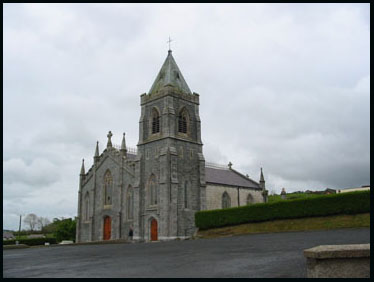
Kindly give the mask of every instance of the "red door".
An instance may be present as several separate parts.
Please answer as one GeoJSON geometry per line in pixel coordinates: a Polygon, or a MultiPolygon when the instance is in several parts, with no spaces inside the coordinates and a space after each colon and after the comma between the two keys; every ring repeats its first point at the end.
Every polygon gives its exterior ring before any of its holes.
{"type": "Polygon", "coordinates": [[[104,234],[103,239],[105,240],[109,240],[111,237],[111,218],[108,216],[104,218],[104,234]]]}
{"type": "Polygon", "coordinates": [[[156,219],[152,219],[151,224],[151,241],[157,241],[158,239],[158,226],[157,221],[156,219]]]}

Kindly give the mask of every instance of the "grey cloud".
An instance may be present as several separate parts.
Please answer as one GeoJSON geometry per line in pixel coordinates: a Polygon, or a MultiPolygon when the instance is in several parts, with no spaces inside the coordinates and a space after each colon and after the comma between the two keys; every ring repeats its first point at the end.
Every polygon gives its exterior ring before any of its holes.
{"type": "Polygon", "coordinates": [[[269,189],[279,191],[283,186],[288,191],[304,189],[319,189],[357,186],[370,183],[370,106],[370,43],[369,4],[185,4],[4,4],[4,108],[4,148],[4,227],[13,225],[18,208],[44,216],[75,216],[77,203],[78,176],[82,158],[86,159],[86,170],[91,166],[96,140],[102,152],[106,144],[108,130],[113,131],[113,142],[119,145],[124,131],[129,146],[136,146],[138,139],[138,124],[140,113],[140,95],[149,90],[167,54],[166,40],[169,35],[174,39],[172,43],[173,54],[191,90],[200,93],[200,113],[202,124],[202,136],[206,161],[227,164],[230,160],[236,169],[257,180],[262,165],[269,189]]]}

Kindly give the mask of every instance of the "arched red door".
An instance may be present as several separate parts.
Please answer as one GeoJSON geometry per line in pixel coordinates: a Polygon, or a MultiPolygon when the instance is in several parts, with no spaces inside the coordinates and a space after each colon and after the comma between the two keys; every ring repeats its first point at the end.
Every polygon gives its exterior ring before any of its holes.
{"type": "Polygon", "coordinates": [[[157,241],[158,239],[158,225],[157,220],[153,218],[151,222],[151,241],[157,241]]]}
{"type": "Polygon", "coordinates": [[[107,215],[104,219],[104,234],[103,239],[105,240],[109,240],[111,237],[111,218],[108,216],[107,215]]]}

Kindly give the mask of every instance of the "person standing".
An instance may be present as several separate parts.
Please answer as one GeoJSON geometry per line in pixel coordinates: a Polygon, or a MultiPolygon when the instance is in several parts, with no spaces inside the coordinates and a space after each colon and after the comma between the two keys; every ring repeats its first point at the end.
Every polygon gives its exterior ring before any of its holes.
{"type": "Polygon", "coordinates": [[[129,237],[131,241],[133,238],[133,229],[130,225],[129,233],[129,237]]]}

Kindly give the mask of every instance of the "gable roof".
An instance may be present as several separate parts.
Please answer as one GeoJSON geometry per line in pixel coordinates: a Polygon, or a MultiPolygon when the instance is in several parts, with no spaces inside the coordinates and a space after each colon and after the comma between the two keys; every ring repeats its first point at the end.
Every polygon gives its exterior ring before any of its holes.
{"type": "Polygon", "coordinates": [[[168,55],[157,76],[148,94],[157,93],[163,86],[171,85],[175,87],[179,90],[184,93],[191,94],[191,91],[188,86],[172,55],[172,50],[168,50],[168,55]]]}
{"type": "Polygon", "coordinates": [[[248,178],[244,176],[238,172],[232,169],[222,169],[210,167],[206,167],[205,170],[206,178],[206,182],[208,183],[221,184],[233,186],[237,186],[250,188],[254,188],[261,189],[258,183],[249,178],[248,178]]]}

